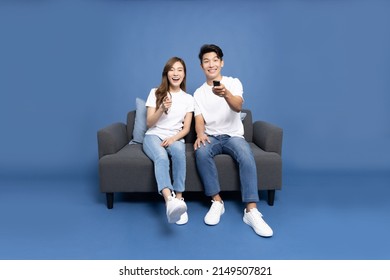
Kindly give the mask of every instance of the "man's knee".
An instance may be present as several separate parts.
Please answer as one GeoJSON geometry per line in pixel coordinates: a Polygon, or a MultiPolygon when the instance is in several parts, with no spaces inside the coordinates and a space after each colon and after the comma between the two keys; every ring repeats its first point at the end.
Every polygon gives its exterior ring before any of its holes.
{"type": "Polygon", "coordinates": [[[200,148],[196,150],[195,153],[195,158],[198,160],[206,159],[207,158],[209,153],[208,153],[206,149],[204,149],[200,148]]]}

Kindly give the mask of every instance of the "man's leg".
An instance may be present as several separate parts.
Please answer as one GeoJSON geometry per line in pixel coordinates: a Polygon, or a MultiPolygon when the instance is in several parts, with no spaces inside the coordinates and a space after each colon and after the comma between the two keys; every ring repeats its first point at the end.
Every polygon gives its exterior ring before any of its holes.
{"type": "Polygon", "coordinates": [[[222,152],[222,147],[218,140],[214,137],[210,136],[209,137],[211,143],[207,143],[203,146],[202,144],[195,152],[195,156],[197,169],[205,190],[206,196],[214,196],[220,192],[220,186],[218,178],[218,173],[214,159],[214,156],[222,152]]]}
{"type": "Polygon", "coordinates": [[[220,186],[218,178],[218,174],[215,162],[214,157],[222,152],[222,147],[219,140],[215,137],[209,136],[210,143],[206,143],[205,146],[201,145],[195,152],[196,163],[197,165],[198,173],[202,181],[203,185],[205,189],[205,194],[212,197],[212,204],[204,219],[204,222],[209,225],[215,225],[219,223],[221,215],[224,213],[224,205],[222,199],[219,194],[220,190],[220,186]]]}
{"type": "Polygon", "coordinates": [[[271,237],[274,233],[267,223],[263,220],[262,215],[257,208],[257,203],[259,200],[257,182],[257,171],[255,161],[251,150],[249,144],[245,139],[237,137],[231,137],[225,142],[224,151],[233,157],[238,164],[242,195],[242,199],[246,204],[244,211],[243,220],[245,223],[252,227],[256,234],[265,237],[271,237]]]}
{"type": "Polygon", "coordinates": [[[237,162],[239,170],[240,184],[241,182],[242,201],[246,203],[255,203],[259,201],[257,182],[257,170],[254,158],[250,147],[248,143],[244,138],[235,137],[228,138],[223,147],[223,152],[228,154],[237,162]]]}

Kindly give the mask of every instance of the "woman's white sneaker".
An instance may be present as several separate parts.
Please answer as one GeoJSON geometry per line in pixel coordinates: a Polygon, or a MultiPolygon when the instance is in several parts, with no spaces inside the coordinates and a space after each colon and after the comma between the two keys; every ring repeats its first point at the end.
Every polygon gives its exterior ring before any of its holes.
{"type": "Polygon", "coordinates": [[[265,221],[263,220],[262,215],[257,209],[258,208],[252,208],[249,213],[244,208],[244,213],[243,220],[247,225],[251,226],[256,233],[257,234],[263,237],[270,237],[273,235],[273,231],[265,221]]]}
{"type": "Polygon", "coordinates": [[[221,215],[224,214],[224,210],[225,212],[223,201],[216,201],[212,200],[212,204],[209,210],[205,216],[204,218],[204,222],[208,225],[215,225],[219,223],[221,215]]]}
{"type": "Polygon", "coordinates": [[[183,214],[187,211],[187,207],[185,202],[183,201],[185,200],[178,199],[172,196],[170,197],[169,197],[166,203],[166,212],[167,218],[169,223],[174,223],[178,222],[183,214]]]}
{"type": "Polygon", "coordinates": [[[178,225],[183,225],[187,223],[188,223],[188,213],[186,212],[184,213],[180,216],[180,219],[175,223],[178,225]]]}

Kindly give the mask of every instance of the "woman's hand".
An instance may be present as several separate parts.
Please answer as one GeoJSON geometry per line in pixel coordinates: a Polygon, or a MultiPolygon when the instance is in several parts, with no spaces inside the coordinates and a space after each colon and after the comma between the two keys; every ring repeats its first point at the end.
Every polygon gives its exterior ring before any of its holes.
{"type": "Polygon", "coordinates": [[[169,146],[177,140],[173,137],[169,137],[169,138],[164,139],[161,144],[162,147],[167,147],[169,146]]]}
{"type": "Polygon", "coordinates": [[[172,105],[172,100],[171,96],[167,95],[163,100],[163,103],[161,104],[163,111],[167,114],[169,110],[169,109],[172,105]]]}

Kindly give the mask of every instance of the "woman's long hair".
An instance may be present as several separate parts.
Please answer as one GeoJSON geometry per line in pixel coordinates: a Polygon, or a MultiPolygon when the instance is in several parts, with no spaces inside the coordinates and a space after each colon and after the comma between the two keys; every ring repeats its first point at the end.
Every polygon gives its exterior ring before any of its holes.
{"type": "Polygon", "coordinates": [[[157,89],[155,93],[156,99],[156,109],[158,109],[161,105],[163,103],[163,99],[166,97],[169,90],[169,86],[168,73],[173,66],[176,62],[180,62],[183,66],[184,70],[184,77],[182,83],[181,82],[180,87],[185,93],[186,89],[186,66],[184,60],[178,57],[173,57],[169,59],[164,67],[162,74],[162,79],[161,83],[157,89]]]}

